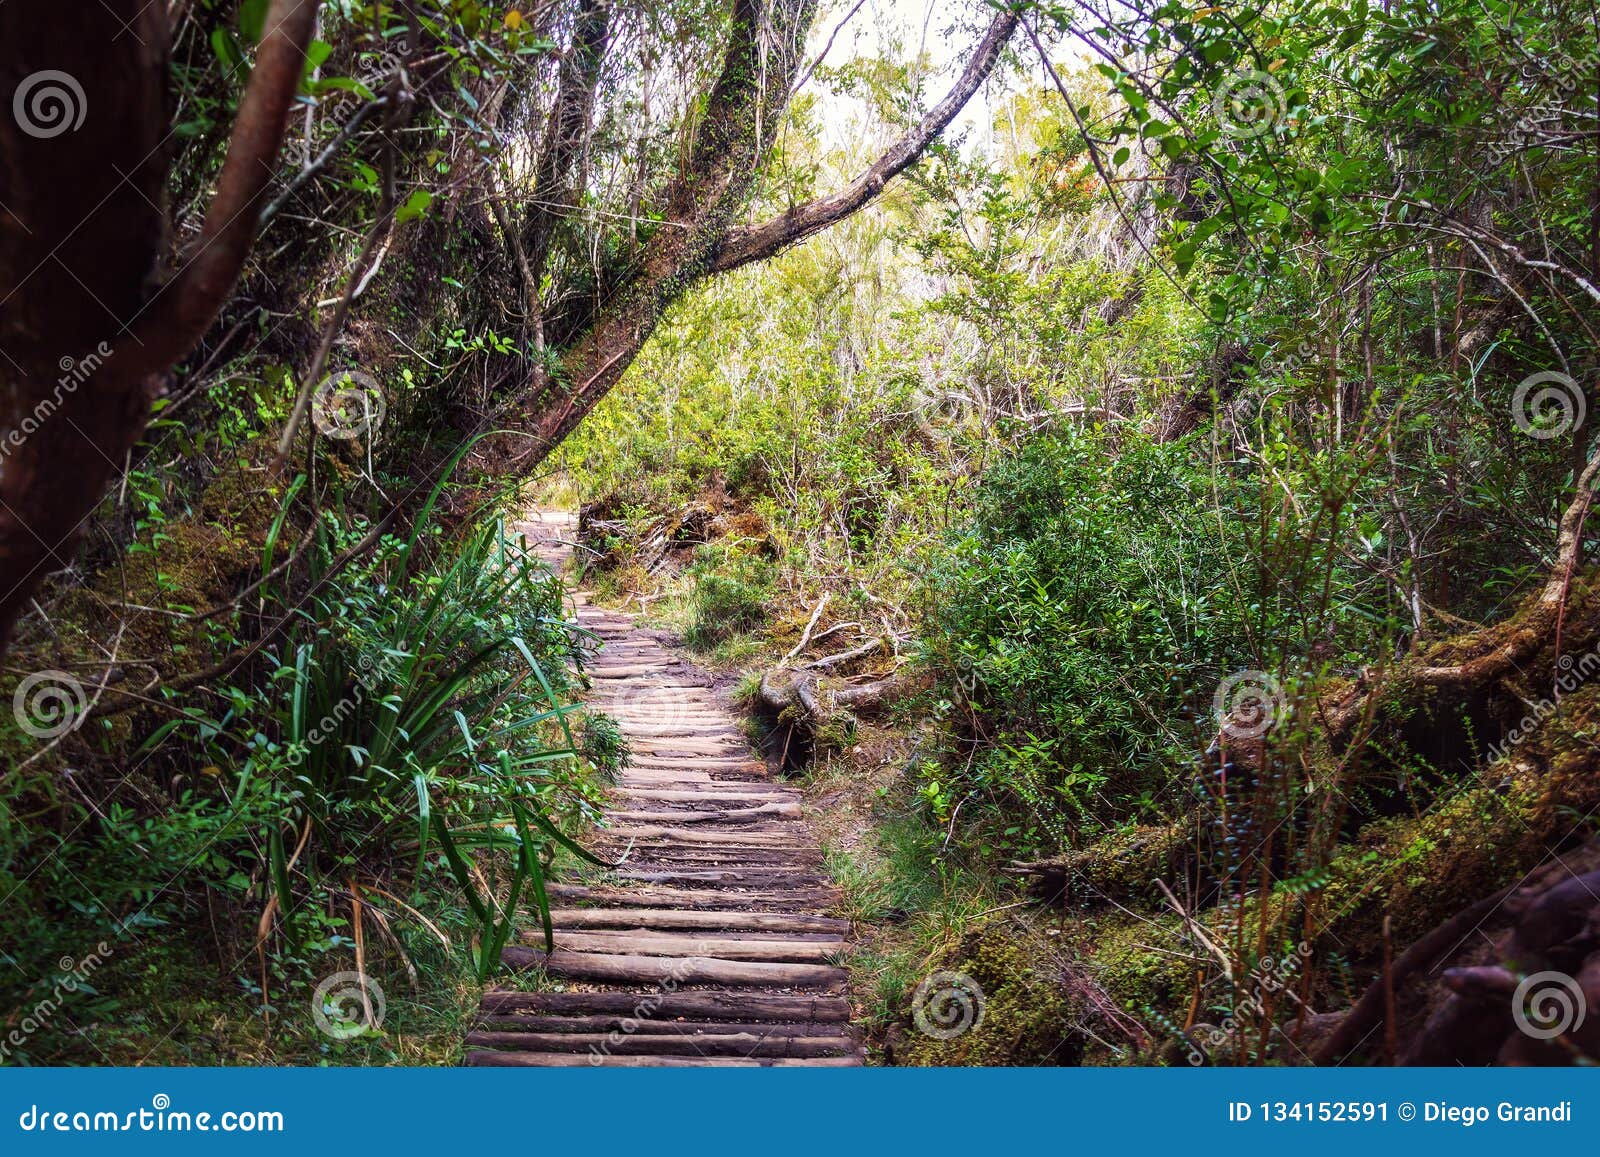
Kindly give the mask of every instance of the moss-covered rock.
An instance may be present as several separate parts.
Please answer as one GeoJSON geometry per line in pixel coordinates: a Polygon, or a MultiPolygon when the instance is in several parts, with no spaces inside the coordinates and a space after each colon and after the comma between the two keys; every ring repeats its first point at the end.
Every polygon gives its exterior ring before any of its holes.
{"type": "Polygon", "coordinates": [[[938,1013],[939,992],[952,994],[953,984],[932,975],[924,993],[923,1018],[940,1036],[931,1035],[919,1028],[915,1014],[891,1042],[889,1059],[895,1064],[923,1066],[987,1066],[1076,1065],[1081,1059],[1086,1038],[1077,1026],[1083,1012],[1061,958],[1037,936],[1008,922],[992,922],[967,934],[954,956],[938,964],[938,972],[957,973],[970,979],[971,987],[948,996],[952,1018],[948,1023],[938,1013]],[[939,1037],[969,1019],[971,1026],[945,1040],[939,1037]]]}

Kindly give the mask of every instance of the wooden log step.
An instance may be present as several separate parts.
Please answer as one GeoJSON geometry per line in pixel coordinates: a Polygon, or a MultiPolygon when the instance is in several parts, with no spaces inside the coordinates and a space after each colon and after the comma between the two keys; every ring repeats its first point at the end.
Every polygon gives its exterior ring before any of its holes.
{"type": "Polygon", "coordinates": [[[729,726],[725,718],[684,712],[677,713],[661,712],[647,715],[630,711],[614,710],[607,712],[625,731],[638,734],[653,734],[659,729],[675,728],[685,730],[692,734],[743,735],[742,731],[729,726]]]}
{"type": "Polygon", "coordinates": [[[667,736],[637,735],[634,746],[640,751],[654,754],[659,758],[677,758],[698,761],[703,758],[727,760],[750,760],[749,742],[736,732],[729,732],[718,736],[699,736],[695,735],[667,736]]]}
{"type": "Polygon", "coordinates": [[[549,975],[578,980],[646,984],[674,983],[679,985],[714,984],[841,990],[849,976],[844,968],[815,964],[728,960],[704,956],[679,957],[575,952],[560,948],[549,954],[537,949],[509,945],[502,952],[502,960],[510,967],[522,969],[543,967],[549,975]]]}
{"type": "Polygon", "coordinates": [[[674,1056],[632,1056],[559,1053],[507,1052],[485,1050],[473,1050],[466,1053],[465,1064],[470,1067],[567,1067],[577,1065],[590,1065],[601,1067],[849,1067],[862,1065],[859,1055],[840,1057],[792,1058],[710,1057],[696,1055],[674,1056]]]}
{"type": "Polygon", "coordinates": [[[798,873],[772,868],[754,868],[746,870],[721,868],[662,870],[636,869],[624,867],[613,872],[616,878],[650,884],[708,884],[730,889],[747,888],[754,890],[769,889],[775,887],[821,887],[821,876],[809,873],[798,873]]]}
{"type": "Polygon", "coordinates": [[[761,765],[701,766],[666,765],[649,762],[636,757],[621,774],[646,781],[635,785],[647,791],[685,790],[716,793],[780,795],[789,798],[798,798],[795,789],[784,783],[771,780],[761,765]],[[743,777],[735,780],[712,779],[713,771],[720,777],[734,771],[743,777]]]}
{"type": "Polygon", "coordinates": [[[624,692],[609,698],[611,713],[633,718],[695,716],[706,720],[716,726],[730,726],[734,722],[705,688],[652,689],[647,694],[624,692]]]}
{"type": "Polygon", "coordinates": [[[466,1045],[470,1048],[526,1049],[531,1052],[593,1052],[599,1056],[680,1055],[798,1058],[839,1057],[853,1055],[859,1047],[849,1037],[770,1035],[748,1032],[717,1035],[677,1036],[629,1033],[526,1033],[477,1030],[467,1034],[466,1045]]]}
{"type": "Polygon", "coordinates": [[[682,719],[683,715],[694,715],[718,727],[731,727],[730,717],[708,694],[698,690],[661,690],[647,696],[619,694],[611,703],[611,714],[630,719],[682,719]]]}
{"type": "Polygon", "coordinates": [[[616,864],[621,871],[633,871],[650,863],[704,864],[708,867],[733,867],[744,864],[765,870],[785,867],[818,867],[822,862],[821,850],[798,843],[784,848],[747,848],[734,843],[703,843],[696,845],[658,840],[608,840],[597,843],[597,850],[616,864]]]}
{"type": "Polygon", "coordinates": [[[819,846],[808,838],[799,820],[767,819],[725,825],[720,820],[698,824],[689,821],[683,830],[697,832],[701,837],[717,836],[732,837],[727,839],[688,839],[645,834],[660,825],[634,824],[597,830],[585,839],[602,841],[618,848],[628,844],[637,847],[674,847],[684,850],[731,848],[782,850],[816,852],[819,846]]]}
{"type": "Polygon", "coordinates": [[[631,871],[676,868],[730,868],[744,865],[769,870],[817,871],[823,863],[822,854],[814,849],[791,849],[787,850],[720,848],[687,849],[675,844],[618,844],[604,847],[604,854],[615,858],[621,867],[631,871]]]}
{"type": "Polygon", "coordinates": [[[665,840],[684,846],[718,846],[749,848],[815,848],[815,843],[797,841],[797,835],[747,831],[727,832],[699,829],[692,827],[670,827],[651,825],[627,825],[606,829],[605,836],[617,841],[665,840]]]}
{"type": "Polygon", "coordinates": [[[625,695],[613,699],[608,713],[621,720],[632,722],[653,722],[676,721],[691,717],[719,730],[736,729],[734,721],[711,700],[693,691],[662,692],[658,697],[647,699],[625,695]]]}
{"type": "Polygon", "coordinates": [[[691,735],[654,737],[641,736],[639,746],[644,750],[653,750],[659,758],[682,758],[693,759],[698,763],[700,757],[710,757],[728,760],[749,761],[748,743],[739,733],[730,731],[721,736],[710,736],[703,738],[691,735]]]}
{"type": "MultiPolygon", "coordinates": [[[[843,941],[836,938],[806,939],[801,937],[817,934],[795,934],[792,938],[776,939],[773,933],[759,933],[748,939],[702,933],[676,934],[666,932],[613,930],[569,931],[556,930],[556,956],[566,952],[637,956],[703,957],[729,961],[759,961],[781,963],[826,963],[843,953],[843,941]]],[[[520,937],[526,944],[542,943],[542,934],[528,930],[520,937]]]]}
{"type": "Polygon", "coordinates": [[[699,743],[684,737],[631,737],[630,747],[637,762],[630,765],[635,768],[657,770],[690,770],[715,778],[767,777],[766,768],[755,769],[733,761],[723,766],[703,764],[700,758],[734,754],[736,747],[699,743]],[[649,763],[648,760],[685,760],[685,765],[675,768],[649,763]]]}
{"type": "Polygon", "coordinates": [[[625,773],[651,777],[662,786],[669,786],[677,779],[705,781],[715,775],[731,775],[745,778],[753,782],[772,782],[764,765],[744,759],[713,760],[709,757],[660,756],[642,749],[631,739],[632,757],[624,769],[625,773]]]}
{"type": "MultiPolygon", "coordinates": [[[[630,768],[620,774],[616,787],[652,791],[696,791],[713,793],[731,790],[745,794],[761,792],[767,781],[752,779],[729,781],[713,779],[709,773],[684,770],[665,770],[630,768]]],[[[764,792],[770,799],[789,798],[770,792],[764,792]]]]}
{"type": "Polygon", "coordinates": [[[639,718],[693,715],[704,719],[718,726],[731,726],[733,721],[708,690],[702,688],[690,689],[653,689],[643,694],[624,692],[610,699],[613,713],[639,718]]]}
{"type": "Polygon", "coordinates": [[[673,907],[689,911],[742,911],[823,914],[839,902],[839,894],[829,886],[782,889],[719,890],[664,887],[623,888],[579,885],[549,884],[546,892],[551,898],[565,902],[598,905],[622,909],[673,907]]]}
{"type": "Polygon", "coordinates": [[[653,824],[676,825],[688,823],[714,823],[738,825],[762,824],[764,828],[772,818],[797,819],[803,815],[798,801],[760,805],[750,808],[710,810],[637,811],[621,810],[608,813],[611,820],[632,824],[653,824]]]}
{"type": "Polygon", "coordinates": [[[650,790],[700,790],[715,791],[724,785],[712,779],[708,773],[687,771],[658,772],[648,769],[629,768],[620,773],[615,786],[619,788],[650,790]]]}
{"type": "Polygon", "coordinates": [[[607,683],[620,683],[633,680],[641,676],[663,676],[670,675],[673,669],[664,665],[606,665],[599,663],[593,663],[586,667],[586,673],[596,685],[603,685],[607,683]]]}
{"type": "Polygon", "coordinates": [[[710,786],[699,788],[679,788],[615,787],[611,793],[642,802],[660,802],[681,803],[706,807],[732,805],[762,806],[771,803],[781,806],[799,802],[799,794],[778,785],[757,785],[758,790],[748,790],[743,787],[729,788],[710,786]]]}
{"type": "MultiPolygon", "coordinates": [[[[754,1032],[758,1034],[768,1032],[789,1037],[847,1038],[855,1042],[855,1032],[843,1023],[782,1023],[746,1020],[722,1022],[640,1018],[630,1015],[594,1015],[548,1016],[515,1013],[481,1015],[472,1026],[475,1030],[501,1033],[594,1034],[624,1033],[670,1039],[694,1039],[698,1033],[717,1036],[754,1032]]],[[[639,994],[640,1003],[649,999],[649,994],[639,994]]]]}
{"type": "Polygon", "coordinates": [[[723,871],[743,865],[764,873],[777,873],[786,870],[804,870],[815,873],[825,862],[818,849],[799,846],[784,848],[742,848],[738,846],[711,845],[692,847],[666,842],[617,842],[605,845],[603,854],[612,857],[619,871],[631,872],[647,869],[652,865],[670,866],[675,869],[698,869],[723,871]]]}
{"type": "Polygon", "coordinates": [[[619,778],[623,785],[635,785],[643,787],[670,788],[686,788],[699,786],[715,790],[719,782],[712,779],[711,770],[692,767],[658,767],[631,761],[622,771],[619,778]]]}
{"type": "Polygon", "coordinates": [[[748,1022],[848,1022],[851,1010],[848,1001],[843,997],[710,992],[638,993],[490,991],[481,998],[484,1012],[537,1014],[550,1017],[581,1016],[674,1020],[738,1020],[748,1022]]]}
{"type": "MultiPolygon", "coordinates": [[[[606,704],[619,705],[625,700],[628,679],[598,679],[593,683],[594,693],[587,698],[589,702],[604,709],[606,704]]],[[[707,683],[689,674],[658,674],[651,679],[653,687],[667,689],[674,692],[691,692],[707,690],[707,683]]],[[[594,667],[586,665],[585,672],[593,674],[594,667]]]]}
{"type": "Polygon", "coordinates": [[[743,733],[736,729],[691,718],[660,716],[662,717],[647,718],[610,713],[623,732],[642,741],[669,738],[713,738],[745,741],[743,733]]]}
{"type": "Polygon", "coordinates": [[[633,766],[659,770],[716,770],[723,771],[746,770],[758,773],[764,778],[769,774],[765,763],[747,754],[725,757],[694,756],[682,757],[647,755],[635,753],[633,766]]]}
{"type": "Polygon", "coordinates": [[[830,933],[842,937],[850,931],[850,921],[838,918],[782,913],[697,911],[665,908],[644,909],[561,908],[550,911],[552,923],[559,929],[602,928],[631,929],[706,929],[724,932],[737,931],[800,933],[830,933]]]}
{"type": "Polygon", "coordinates": [[[707,811],[738,811],[772,805],[783,809],[800,803],[800,799],[787,792],[746,792],[734,786],[733,792],[708,783],[700,786],[670,787],[649,786],[625,787],[619,784],[609,790],[620,806],[645,811],[654,808],[671,808],[679,816],[692,816],[707,811]]]}

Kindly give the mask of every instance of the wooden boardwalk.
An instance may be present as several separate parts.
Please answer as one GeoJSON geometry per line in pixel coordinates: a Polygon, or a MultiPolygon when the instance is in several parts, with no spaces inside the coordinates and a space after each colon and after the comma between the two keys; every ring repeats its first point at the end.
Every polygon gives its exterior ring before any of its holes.
{"type": "MultiPolygon", "coordinates": [[[[607,826],[590,844],[621,865],[594,882],[551,885],[556,950],[547,956],[537,928],[504,953],[508,965],[543,969],[564,991],[543,993],[492,991],[484,995],[477,1024],[467,1038],[467,1064],[482,1066],[849,1066],[862,1064],[862,1047],[851,1025],[843,963],[850,923],[827,914],[838,898],[822,873],[821,852],[801,813],[799,792],[773,779],[709,688],[709,678],[629,616],[594,608],[580,591],[578,621],[605,641],[590,666],[593,705],[617,719],[632,748],[633,760],[611,795],[607,826]]],[[[564,565],[576,532],[574,516],[547,513],[517,527],[552,565],[564,565]]]]}

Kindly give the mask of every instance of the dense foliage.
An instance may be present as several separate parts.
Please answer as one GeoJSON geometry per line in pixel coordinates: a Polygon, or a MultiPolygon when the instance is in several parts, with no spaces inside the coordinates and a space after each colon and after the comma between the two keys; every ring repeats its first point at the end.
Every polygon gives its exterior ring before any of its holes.
{"type": "MultiPolygon", "coordinates": [[[[201,344],[168,375],[76,551],[52,552],[6,659],[19,707],[1,726],[0,857],[8,1007],[42,1025],[10,1059],[450,1058],[461,994],[488,977],[516,923],[537,924],[555,863],[580,857],[602,779],[628,756],[614,723],[582,713],[582,650],[561,583],[526,555],[509,520],[530,501],[581,506],[590,586],[664,624],[740,684],[758,741],[805,781],[859,934],[858,995],[886,1056],[923,1060],[1291,1060],[1280,1028],[1352,1004],[1398,947],[1595,834],[1592,521],[1600,256],[1599,51],[1593,13],[1575,3],[1020,4],[956,6],[948,51],[997,36],[973,125],[930,125],[932,53],[886,36],[855,58],[811,60],[828,31],[810,3],[570,3],[325,4],[253,258],[201,344]],[[279,1013],[324,974],[351,964],[412,987],[406,1041],[300,1037],[279,1013]],[[949,962],[969,965],[1017,1020],[949,1050],[895,1043],[919,977],[949,962]],[[816,199],[908,148],[906,174],[824,221],[816,199]],[[1289,953],[1293,993],[1260,1003],[1249,978],[1289,953]],[[773,703],[773,670],[811,678],[811,703],[773,703]],[[150,1011],[167,976],[196,1015],[150,1011]],[[1025,916],[1019,878],[1057,908],[1025,916]],[[205,1014],[227,1029],[161,1035],[205,1014]]],[[[199,233],[263,31],[260,0],[206,0],[174,7],[168,263],[199,233]]]]}

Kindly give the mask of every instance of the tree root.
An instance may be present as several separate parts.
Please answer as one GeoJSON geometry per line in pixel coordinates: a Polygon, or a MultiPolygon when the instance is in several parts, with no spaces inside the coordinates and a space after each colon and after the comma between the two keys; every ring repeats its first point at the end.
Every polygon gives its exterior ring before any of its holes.
{"type": "Polygon", "coordinates": [[[1336,1064],[1360,1052],[1386,1022],[1386,993],[1405,991],[1405,1007],[1396,1014],[1401,1024],[1417,1024],[1398,1062],[1405,1065],[1572,1064],[1600,1058],[1600,1019],[1582,1015],[1600,1002],[1600,840],[1555,858],[1522,880],[1465,908],[1412,945],[1365,993],[1310,1055],[1314,1064],[1336,1064]]]}
{"type": "Polygon", "coordinates": [[[1478,633],[1483,650],[1448,664],[1430,663],[1424,655],[1403,663],[1388,680],[1361,677],[1326,696],[1316,712],[1331,745],[1337,750],[1347,746],[1373,717],[1377,692],[1386,688],[1402,695],[1415,688],[1444,688],[1465,689],[1485,686],[1515,671],[1553,637],[1558,649],[1568,599],[1581,557],[1584,523],[1594,497],[1596,478],[1600,471],[1600,450],[1596,450],[1578,479],[1575,497],[1563,513],[1559,524],[1556,561],[1540,593],[1507,624],[1478,633]]]}
{"type": "MultiPolygon", "coordinates": [[[[814,729],[841,714],[872,715],[928,684],[925,677],[912,677],[899,670],[884,677],[866,677],[864,681],[830,680],[824,673],[828,668],[828,659],[800,667],[779,666],[769,670],[761,677],[759,700],[763,706],[781,718],[801,722],[814,729]]],[[[855,657],[871,652],[857,648],[855,657]]],[[[883,645],[878,639],[874,651],[883,645]]]]}

